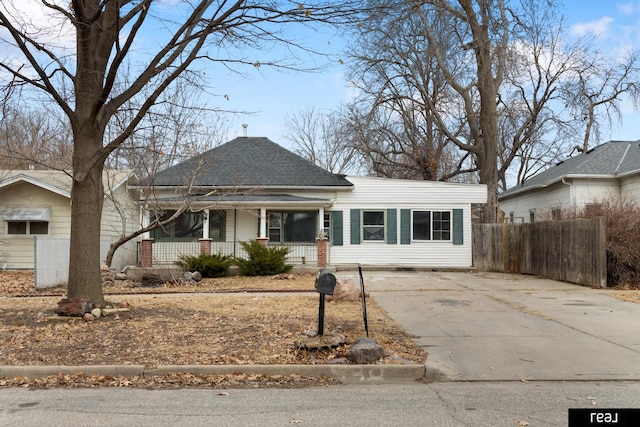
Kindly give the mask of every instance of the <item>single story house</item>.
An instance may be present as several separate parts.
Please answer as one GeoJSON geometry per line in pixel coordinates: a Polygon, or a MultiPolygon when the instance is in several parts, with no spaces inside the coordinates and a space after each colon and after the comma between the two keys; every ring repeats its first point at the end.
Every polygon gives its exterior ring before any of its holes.
{"type": "Polygon", "coordinates": [[[408,267],[447,267],[464,268],[472,266],[471,223],[471,204],[487,202],[487,188],[483,185],[346,176],[330,173],[266,138],[243,136],[157,173],[151,180],[133,187],[140,190],[143,213],[142,223],[147,224],[155,217],[168,218],[187,203],[188,209],[169,225],[147,233],[141,241],[141,265],[146,266],[172,264],[180,254],[218,253],[244,256],[239,242],[256,239],[266,245],[290,247],[289,262],[314,266],[349,266],[362,265],[408,267]]]}
{"type": "MultiPolygon", "coordinates": [[[[68,244],[70,236],[71,216],[71,177],[67,172],[56,170],[2,170],[0,175],[0,266],[4,269],[33,269],[37,265],[40,272],[48,269],[53,280],[65,281],[68,276],[68,244]],[[64,270],[52,274],[51,269],[64,270]]],[[[105,195],[102,219],[102,237],[103,241],[101,253],[105,256],[110,243],[120,237],[123,232],[130,233],[139,228],[139,206],[126,186],[134,177],[133,171],[110,171],[104,175],[105,195]]],[[[136,264],[135,243],[131,243],[129,250],[125,248],[116,253],[113,267],[120,269],[129,264],[136,264]]]]}
{"type": "Polygon", "coordinates": [[[533,222],[537,220],[562,219],[564,215],[579,210],[586,209],[602,200],[611,198],[630,197],[640,201],[640,141],[610,141],[573,157],[569,158],[500,194],[498,198],[500,207],[504,211],[506,220],[513,222],[533,222]]]}

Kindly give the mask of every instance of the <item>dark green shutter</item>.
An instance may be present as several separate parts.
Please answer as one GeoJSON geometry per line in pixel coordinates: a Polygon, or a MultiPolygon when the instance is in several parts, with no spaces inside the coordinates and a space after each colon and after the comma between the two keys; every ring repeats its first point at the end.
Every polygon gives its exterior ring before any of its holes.
{"type": "Polygon", "coordinates": [[[411,240],[411,209],[401,209],[401,221],[400,230],[401,240],[401,244],[410,244],[411,240]]]}
{"type": "Polygon", "coordinates": [[[331,227],[331,235],[334,246],[343,246],[343,211],[331,211],[332,220],[331,227]]]}
{"type": "Polygon", "coordinates": [[[360,209],[350,209],[350,227],[351,244],[360,244],[360,238],[361,234],[360,225],[360,209]]]}
{"type": "Polygon", "coordinates": [[[463,224],[463,209],[453,209],[453,213],[452,228],[453,226],[452,235],[453,245],[463,245],[463,233],[464,229],[463,224]]]}
{"type": "Polygon", "coordinates": [[[387,225],[386,229],[387,237],[387,244],[397,244],[397,209],[387,209],[387,225]]]}

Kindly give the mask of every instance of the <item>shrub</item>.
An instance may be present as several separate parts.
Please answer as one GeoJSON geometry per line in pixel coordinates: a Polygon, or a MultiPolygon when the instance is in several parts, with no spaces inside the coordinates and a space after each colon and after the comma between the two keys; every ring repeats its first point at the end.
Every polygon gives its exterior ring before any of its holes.
{"type": "Polygon", "coordinates": [[[640,287],[640,206],[634,199],[623,199],[612,198],[593,203],[588,209],[578,212],[577,216],[587,218],[602,216],[606,217],[607,239],[607,278],[608,286],[626,286],[636,288],[640,287]]]}
{"type": "Polygon", "coordinates": [[[239,242],[248,254],[248,259],[240,258],[235,258],[234,262],[240,269],[242,275],[249,276],[258,276],[273,275],[287,272],[291,270],[292,266],[285,263],[289,248],[266,247],[254,239],[249,242],[239,242]]]}
{"type": "Polygon", "coordinates": [[[208,255],[201,254],[197,256],[181,255],[177,258],[179,260],[174,263],[186,271],[196,271],[200,272],[203,278],[209,278],[227,276],[229,268],[232,263],[232,256],[224,256],[220,254],[208,255]]]}

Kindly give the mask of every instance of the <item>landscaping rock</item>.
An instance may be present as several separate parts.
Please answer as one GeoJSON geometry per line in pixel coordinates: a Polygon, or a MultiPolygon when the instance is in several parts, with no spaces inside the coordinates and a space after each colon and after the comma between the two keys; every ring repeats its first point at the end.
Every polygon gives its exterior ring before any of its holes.
{"type": "Polygon", "coordinates": [[[333,295],[327,295],[327,301],[359,301],[361,298],[361,290],[358,284],[357,286],[352,279],[336,278],[336,285],[334,289],[333,295]]]}
{"type": "Polygon", "coordinates": [[[57,314],[61,316],[72,316],[83,317],[85,313],[89,313],[95,308],[95,304],[92,300],[84,298],[64,298],[58,302],[58,307],[53,311],[57,314]]]}
{"type": "Polygon", "coordinates": [[[91,315],[95,317],[93,318],[97,318],[96,319],[101,317],[102,315],[102,310],[99,308],[95,308],[91,311],[91,315]]]}
{"type": "Polygon", "coordinates": [[[197,271],[193,272],[185,272],[183,275],[183,279],[188,281],[191,280],[195,282],[201,282],[203,278],[202,277],[201,273],[197,271]]]}
{"type": "Polygon", "coordinates": [[[165,281],[162,277],[156,274],[148,273],[146,273],[142,275],[141,282],[141,286],[144,287],[158,287],[162,285],[165,281]]]}
{"type": "Polygon", "coordinates": [[[351,363],[358,364],[367,364],[374,363],[384,357],[384,350],[373,338],[358,338],[351,347],[348,352],[346,357],[351,363]]]}
{"type": "Polygon", "coordinates": [[[89,322],[95,320],[95,317],[90,313],[86,313],[83,315],[83,319],[85,322],[89,322]]]}
{"type": "Polygon", "coordinates": [[[123,281],[128,279],[126,273],[116,273],[113,277],[114,280],[118,280],[123,281]]]}

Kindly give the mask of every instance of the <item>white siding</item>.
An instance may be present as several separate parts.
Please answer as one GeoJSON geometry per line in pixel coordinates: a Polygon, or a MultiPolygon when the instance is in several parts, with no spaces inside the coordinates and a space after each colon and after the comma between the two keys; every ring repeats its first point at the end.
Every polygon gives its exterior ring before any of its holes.
{"type": "MultiPolygon", "coordinates": [[[[49,208],[51,212],[51,219],[49,223],[49,236],[39,236],[39,238],[68,238],[70,233],[70,206],[69,199],[31,184],[23,182],[19,182],[0,191],[0,209],[11,207],[22,208],[26,207],[43,208],[49,208]]],[[[0,220],[0,266],[12,269],[34,269],[34,236],[7,235],[7,222],[0,220]]]]}
{"type": "Polygon", "coordinates": [[[350,177],[346,178],[353,183],[355,188],[352,192],[337,192],[337,200],[343,200],[347,199],[356,203],[382,204],[391,207],[397,204],[402,204],[408,201],[415,201],[421,205],[428,204],[437,204],[449,206],[455,204],[486,203],[487,195],[486,185],[448,183],[444,182],[391,179],[367,177],[350,177]]]}
{"type": "Polygon", "coordinates": [[[249,241],[257,238],[259,233],[259,218],[260,212],[256,210],[239,210],[236,211],[237,219],[237,227],[236,232],[238,241],[249,241]]]}
{"type": "Polygon", "coordinates": [[[573,179],[574,193],[574,201],[577,208],[582,209],[587,204],[588,204],[612,198],[616,198],[620,196],[620,190],[619,181],[616,179],[573,179]]]}
{"type": "Polygon", "coordinates": [[[621,193],[627,192],[640,198],[640,179],[629,179],[621,186],[618,179],[583,179],[575,178],[553,184],[545,188],[533,190],[500,201],[500,206],[508,220],[511,211],[516,218],[522,217],[525,222],[529,222],[529,211],[535,209],[537,220],[550,219],[550,209],[560,207],[563,212],[583,209],[585,205],[611,198],[619,197],[621,193]]]}
{"type": "MultiPolygon", "coordinates": [[[[69,198],[30,183],[21,181],[0,190],[0,209],[8,207],[26,207],[49,208],[51,213],[51,219],[49,225],[49,232],[47,236],[39,235],[38,239],[68,239],[70,235],[70,227],[71,207],[69,198]]],[[[101,254],[104,259],[108,248],[108,244],[120,236],[123,232],[130,233],[138,228],[139,214],[137,204],[130,198],[125,185],[121,185],[114,192],[114,197],[117,202],[116,206],[110,199],[105,198],[102,218],[101,231],[103,239],[101,247],[101,254]]],[[[0,221],[0,267],[16,269],[34,269],[34,236],[7,236],[7,225],[5,221],[0,221]]],[[[114,267],[135,263],[135,241],[117,250],[114,262],[114,267]]],[[[46,256],[54,256],[54,263],[59,257],[55,254],[50,254],[46,256]]],[[[65,264],[61,257],[60,263],[65,264]]]]}
{"type": "Polygon", "coordinates": [[[337,200],[331,211],[341,210],[343,214],[343,245],[330,247],[330,260],[332,265],[351,265],[356,264],[384,266],[445,267],[470,267],[472,263],[471,240],[471,203],[486,203],[486,187],[482,185],[456,184],[435,182],[395,180],[354,177],[348,177],[356,188],[350,193],[337,192],[337,200]],[[409,244],[402,244],[400,236],[401,228],[401,209],[440,211],[459,209],[463,210],[463,245],[454,245],[452,241],[413,241],[409,244]],[[397,244],[389,244],[385,242],[362,242],[358,244],[351,244],[351,209],[368,210],[366,209],[385,210],[391,208],[397,210],[397,244]]]}
{"type": "Polygon", "coordinates": [[[623,196],[631,198],[637,200],[640,204],[640,176],[634,176],[622,180],[621,187],[621,193],[623,196]]]}
{"type": "Polygon", "coordinates": [[[509,218],[510,212],[514,212],[514,217],[518,218],[522,217],[525,222],[529,222],[529,216],[530,210],[535,209],[537,219],[544,217],[550,218],[550,210],[555,207],[559,207],[562,209],[566,209],[573,205],[572,201],[571,190],[569,185],[559,182],[540,190],[532,191],[504,200],[500,200],[500,209],[505,213],[505,217],[509,218]]]}
{"type": "Polygon", "coordinates": [[[101,238],[109,240],[115,240],[124,234],[129,234],[140,228],[140,220],[139,207],[128,193],[125,185],[121,185],[109,195],[105,197],[103,207],[101,222],[101,238]]]}

